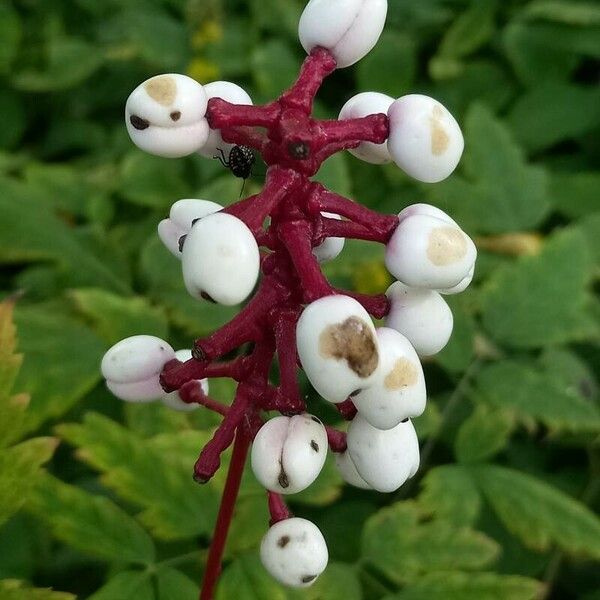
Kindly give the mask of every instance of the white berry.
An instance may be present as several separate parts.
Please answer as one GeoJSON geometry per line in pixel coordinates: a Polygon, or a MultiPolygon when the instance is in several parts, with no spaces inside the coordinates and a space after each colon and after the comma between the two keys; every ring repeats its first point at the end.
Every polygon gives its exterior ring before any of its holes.
{"type": "Polygon", "coordinates": [[[337,61],[337,67],[341,68],[350,66],[362,58],[374,47],[382,32],[387,12],[387,0],[310,0],[302,13],[299,24],[299,36],[301,44],[308,54],[315,47],[320,46],[329,49],[337,61]]]}
{"type": "Polygon", "coordinates": [[[419,448],[417,436],[411,421],[402,422],[392,429],[382,430],[373,427],[359,412],[350,424],[347,435],[348,453],[360,477],[374,489],[381,492],[391,492],[397,490],[406,480],[414,475],[418,469],[419,461],[419,448]]]}
{"type": "Polygon", "coordinates": [[[391,429],[407,418],[419,416],[423,412],[426,402],[426,390],[424,374],[417,354],[409,341],[399,331],[386,327],[377,329],[380,352],[380,360],[377,380],[375,384],[361,391],[352,399],[359,412],[371,425],[380,429],[391,429]]]}
{"type": "Polygon", "coordinates": [[[326,568],[328,561],[328,551],[326,543],[320,530],[311,522],[302,518],[294,517],[277,522],[271,526],[261,542],[260,554],[263,565],[272,576],[281,583],[287,586],[300,588],[309,587],[326,568]]]}
{"type": "Polygon", "coordinates": [[[209,131],[208,123],[205,117],[207,105],[207,96],[202,86],[194,80],[184,75],[176,74],[167,74],[154,77],[142,83],[130,95],[125,106],[125,115],[127,130],[133,142],[141,149],[151,154],[171,158],[183,157],[196,151],[207,142],[209,131]]]}
{"type": "Polygon", "coordinates": [[[385,321],[386,327],[390,327],[404,335],[410,342],[419,356],[432,356],[441,351],[447,343],[451,335],[453,327],[453,315],[448,305],[438,292],[431,290],[409,287],[400,282],[396,282],[388,288],[386,294],[390,301],[390,309],[385,321]]]}
{"type": "Polygon", "coordinates": [[[223,209],[221,205],[211,201],[199,199],[182,199],[174,203],[171,208],[169,218],[161,220],[158,226],[158,234],[160,239],[170,252],[178,258],[181,258],[180,243],[181,238],[189,233],[192,226],[193,221],[223,209]]]}
{"type": "MultiPolygon", "coordinates": [[[[236,84],[226,81],[216,81],[205,85],[204,88],[208,99],[215,98],[220,98],[228,102],[240,105],[252,105],[253,103],[250,97],[245,90],[236,84]]],[[[210,129],[208,138],[205,144],[197,151],[202,155],[209,158],[213,158],[220,155],[220,151],[222,150],[227,160],[233,144],[224,142],[218,129],[210,129]]]]}
{"type": "Polygon", "coordinates": [[[258,278],[260,258],[257,243],[250,230],[240,219],[226,213],[216,212],[201,219],[194,224],[185,240],[182,253],[182,265],[184,281],[187,289],[192,296],[198,298],[206,295],[216,302],[225,305],[235,305],[245,300],[252,291],[258,278]]]}
{"type": "MultiPolygon", "coordinates": [[[[200,405],[196,403],[187,403],[182,400],[181,399],[177,390],[169,393],[163,393],[161,400],[164,405],[174,410],[182,412],[190,412],[200,407],[200,405]]],[[[188,349],[177,350],[175,354],[176,359],[182,362],[186,362],[192,358],[192,352],[188,349]]],[[[204,394],[208,394],[209,390],[209,384],[207,379],[197,380],[197,382],[201,387],[204,394]]]]}
{"type": "Polygon", "coordinates": [[[417,94],[402,96],[392,104],[388,111],[390,132],[388,140],[388,149],[395,163],[410,176],[420,181],[431,183],[438,182],[449,176],[455,169],[461,157],[464,146],[464,140],[459,126],[454,118],[445,107],[432,98],[417,94]]]}
{"type": "Polygon", "coordinates": [[[475,265],[473,265],[466,276],[456,285],[450,288],[438,289],[439,293],[446,295],[452,295],[457,294],[462,292],[469,286],[473,279],[475,269],[475,265]]]}
{"type": "MultiPolygon", "coordinates": [[[[356,95],[351,98],[345,103],[340,112],[338,119],[340,120],[360,118],[379,113],[387,114],[389,108],[394,101],[392,97],[376,92],[364,92],[356,95]]],[[[387,147],[387,141],[379,144],[371,142],[362,142],[358,147],[349,150],[351,154],[364,161],[375,164],[382,164],[391,162],[392,158],[387,147]]]]}
{"type": "Polygon", "coordinates": [[[298,352],[302,366],[309,380],[318,393],[328,401],[336,403],[344,401],[352,392],[370,385],[374,379],[379,360],[378,340],[370,317],[363,307],[354,299],[344,295],[332,295],[320,299],[308,305],[301,315],[297,325],[296,335],[298,352]]]}
{"type": "Polygon", "coordinates": [[[409,205],[398,213],[398,218],[400,222],[409,217],[415,215],[424,215],[434,217],[453,225],[459,226],[449,215],[440,209],[432,205],[424,203],[415,203],[417,204],[409,205]]]}
{"type": "Polygon", "coordinates": [[[327,454],[327,434],[324,426],[317,418],[307,414],[290,417],[280,416],[269,420],[259,430],[253,442],[251,456],[252,469],[257,479],[265,488],[278,493],[291,494],[299,492],[311,485],[322,470],[327,454]]]}
{"type": "Polygon", "coordinates": [[[152,401],[161,397],[165,393],[159,382],[159,377],[164,365],[175,357],[175,352],[168,343],[154,336],[144,335],[138,335],[123,339],[108,350],[102,359],[101,370],[103,376],[110,391],[121,400],[136,402],[152,401]]]}
{"type": "Polygon", "coordinates": [[[412,287],[422,287],[432,289],[441,289],[450,288],[460,283],[473,267],[477,254],[475,246],[471,239],[457,226],[435,217],[417,214],[408,217],[400,222],[386,247],[385,264],[390,273],[399,280],[412,287]]]}
{"type": "MultiPolygon", "coordinates": [[[[344,247],[345,239],[338,237],[328,237],[319,245],[313,248],[313,253],[319,262],[322,263],[332,260],[340,254],[344,247]]],[[[340,216],[334,213],[322,212],[322,216],[332,219],[341,220],[340,216]]]]}
{"type": "Polygon", "coordinates": [[[335,463],[338,470],[345,482],[355,487],[362,489],[373,489],[358,473],[347,451],[335,454],[335,463]]]}

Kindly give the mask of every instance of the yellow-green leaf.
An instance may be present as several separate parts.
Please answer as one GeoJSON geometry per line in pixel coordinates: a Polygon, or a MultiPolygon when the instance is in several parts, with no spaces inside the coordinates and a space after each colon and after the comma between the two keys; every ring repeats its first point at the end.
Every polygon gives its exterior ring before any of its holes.
{"type": "Polygon", "coordinates": [[[0,598],[3,600],[75,600],[75,596],[69,593],[57,592],[50,589],[35,588],[24,582],[12,579],[0,580],[0,598]]]}

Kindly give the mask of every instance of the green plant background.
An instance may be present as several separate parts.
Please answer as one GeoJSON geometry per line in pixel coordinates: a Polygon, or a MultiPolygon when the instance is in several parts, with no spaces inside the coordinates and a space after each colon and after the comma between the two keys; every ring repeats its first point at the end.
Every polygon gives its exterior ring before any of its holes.
{"type": "MultiPolygon", "coordinates": [[[[248,472],[236,514],[217,600],[377,600],[600,599],[600,467],[598,385],[600,306],[597,296],[600,255],[599,88],[600,4],[567,0],[390,0],[387,27],[375,50],[355,66],[334,74],[323,86],[317,113],[334,118],[342,104],[357,91],[375,90],[398,96],[412,92],[428,93],[447,105],[463,126],[467,147],[459,170],[445,182],[430,186],[411,181],[392,165],[375,167],[341,154],[328,161],[319,176],[329,186],[381,211],[394,212],[413,202],[431,202],[449,212],[477,242],[480,252],[475,282],[465,294],[450,298],[456,328],[450,346],[425,365],[430,397],[427,412],[416,420],[424,462],[417,477],[396,494],[369,493],[344,487],[330,464],[310,490],[289,499],[296,514],[315,520],[328,540],[332,563],[315,586],[303,592],[284,590],[267,577],[257,558],[257,545],[268,523],[264,495],[248,472]]],[[[199,197],[227,203],[238,199],[241,184],[216,162],[195,157],[174,161],[146,156],[129,142],[122,119],[124,99],[139,82],[159,72],[186,72],[203,82],[221,78],[241,83],[258,103],[274,97],[291,82],[303,56],[296,31],[302,0],[5,0],[0,6],[0,298],[18,295],[15,314],[18,342],[15,351],[9,304],[0,309],[0,599],[67,600],[71,595],[96,600],[194,600],[225,472],[203,488],[191,482],[191,464],[217,421],[202,410],[186,416],[155,405],[123,405],[104,389],[98,366],[104,350],[123,337],[141,332],[163,336],[179,349],[224,323],[233,311],[194,302],[184,291],[177,262],[157,241],[156,224],[179,197],[199,197]]],[[[382,292],[390,282],[382,264],[382,248],[349,243],[326,270],[335,283],[369,292],[382,292]]],[[[211,386],[215,397],[230,399],[232,384],[217,379],[211,386]]],[[[310,410],[335,423],[332,410],[311,396],[310,410]]],[[[259,165],[245,192],[260,188],[264,167],[259,165]]]]}

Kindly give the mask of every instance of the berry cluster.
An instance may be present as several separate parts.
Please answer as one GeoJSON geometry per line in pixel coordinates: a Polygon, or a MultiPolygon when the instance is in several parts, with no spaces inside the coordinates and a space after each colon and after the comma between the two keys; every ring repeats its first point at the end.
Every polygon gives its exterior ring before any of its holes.
{"type": "Polygon", "coordinates": [[[106,352],[101,369],[111,392],[126,401],[159,401],[176,410],[190,410],[202,405],[223,415],[223,421],[202,451],[193,471],[196,481],[207,482],[219,468],[221,453],[234,442],[232,459],[205,576],[202,598],[211,598],[248,448],[252,441],[251,469],[267,491],[272,523],[261,544],[261,558],[268,571],[282,583],[300,588],[311,584],[326,567],[328,554],[322,534],[314,524],[291,515],[281,496],[302,491],[318,477],[330,447],[342,477],[353,486],[387,492],[396,490],[419,469],[419,445],[411,419],[423,413],[426,400],[425,380],[419,357],[434,355],[446,345],[452,330],[452,314],[442,295],[463,291],[472,280],[476,253],[474,243],[447,214],[432,206],[417,203],[394,215],[381,215],[328,190],[310,179],[328,156],[347,149],[360,159],[375,164],[394,162],[410,176],[425,182],[441,181],[455,169],[464,147],[457,122],[439,102],[421,95],[407,95],[396,100],[378,92],[359,93],[344,105],[337,120],[317,120],[311,116],[313,100],[324,78],[336,68],[352,65],[372,49],[384,27],[387,0],[309,0],[299,23],[299,38],[308,55],[293,86],[268,105],[254,106],[246,92],[231,82],[216,82],[203,86],[183,75],[169,74],[151,78],[133,91],[126,104],[126,122],[131,138],[140,148],[159,156],[178,157],[195,152],[232,163],[232,149],[255,149],[268,166],[264,190],[227,207],[203,199],[179,199],[157,229],[166,248],[181,260],[184,284],[193,297],[232,306],[250,297],[261,275],[257,290],[235,318],[207,338],[195,340],[193,349],[175,352],[166,341],[144,334],[123,340],[106,352]],[[319,263],[334,259],[343,249],[345,237],[385,243],[385,265],[397,281],[383,294],[373,296],[335,289],[322,274],[319,263]],[[325,426],[308,412],[296,379],[299,365],[320,397],[334,404],[349,423],[347,433],[325,426]],[[208,378],[229,376],[239,383],[232,406],[223,405],[208,396],[208,378]],[[276,355],[279,368],[279,384],[269,382],[269,372],[276,355]],[[227,361],[222,358],[248,343],[249,351],[227,361]],[[375,328],[370,316],[386,319],[384,327],[375,328]],[[283,415],[264,421],[264,412],[275,410],[283,415]]]}

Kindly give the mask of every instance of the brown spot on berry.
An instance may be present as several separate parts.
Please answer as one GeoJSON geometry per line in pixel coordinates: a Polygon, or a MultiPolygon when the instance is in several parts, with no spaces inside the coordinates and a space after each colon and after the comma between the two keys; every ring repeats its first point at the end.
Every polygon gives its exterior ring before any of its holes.
{"type": "Polygon", "coordinates": [[[149,121],[140,117],[136,115],[131,115],[129,120],[131,124],[135,129],[139,130],[143,130],[149,127],[150,125],[149,121]]]}
{"type": "Polygon", "coordinates": [[[179,111],[174,111],[170,113],[170,116],[171,120],[176,121],[178,121],[179,120],[181,116],[181,112],[179,111]]]}
{"type": "Polygon", "coordinates": [[[163,106],[168,106],[172,104],[177,92],[177,85],[175,79],[168,75],[163,75],[152,78],[145,84],[144,88],[150,97],[163,106]]]}
{"type": "Polygon", "coordinates": [[[437,104],[433,109],[431,120],[431,153],[437,156],[443,154],[446,150],[449,144],[450,139],[447,133],[441,124],[441,120],[443,116],[443,109],[437,104]]]}
{"type": "Polygon", "coordinates": [[[451,226],[434,228],[429,237],[429,241],[427,249],[427,256],[432,263],[437,266],[445,266],[456,262],[464,258],[467,253],[467,243],[465,234],[460,229],[451,226]]]}
{"type": "Polygon", "coordinates": [[[393,391],[414,385],[418,379],[418,372],[414,364],[406,358],[400,358],[396,360],[391,371],[386,376],[384,380],[384,385],[386,389],[393,391]]]}
{"type": "Polygon", "coordinates": [[[278,482],[281,487],[285,489],[289,487],[289,480],[287,475],[283,468],[282,466],[278,477],[278,482]]]}
{"type": "Polygon", "coordinates": [[[277,543],[277,544],[280,548],[284,548],[290,541],[290,537],[286,535],[285,535],[281,537],[280,537],[277,543]]]}
{"type": "Polygon", "coordinates": [[[312,449],[316,452],[319,452],[319,447],[316,441],[315,440],[311,440],[310,445],[312,449]]]}
{"type": "Polygon", "coordinates": [[[349,317],[345,321],[326,327],[319,337],[319,352],[325,358],[333,358],[339,360],[346,360],[350,368],[361,378],[369,377],[377,367],[379,358],[373,332],[366,322],[356,317],[349,317]]]}

